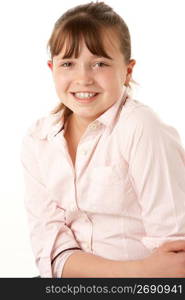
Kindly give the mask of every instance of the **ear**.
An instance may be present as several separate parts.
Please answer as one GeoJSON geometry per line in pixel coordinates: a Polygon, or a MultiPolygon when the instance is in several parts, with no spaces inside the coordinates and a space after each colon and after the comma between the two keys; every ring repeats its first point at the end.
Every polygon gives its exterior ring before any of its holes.
{"type": "Polygon", "coordinates": [[[51,70],[52,72],[53,70],[53,62],[50,60],[48,60],[47,64],[48,66],[51,70]]]}
{"type": "Polygon", "coordinates": [[[132,58],[127,66],[127,71],[125,85],[128,85],[131,78],[132,78],[132,73],[134,65],[135,67],[136,61],[133,59],[132,58]]]}

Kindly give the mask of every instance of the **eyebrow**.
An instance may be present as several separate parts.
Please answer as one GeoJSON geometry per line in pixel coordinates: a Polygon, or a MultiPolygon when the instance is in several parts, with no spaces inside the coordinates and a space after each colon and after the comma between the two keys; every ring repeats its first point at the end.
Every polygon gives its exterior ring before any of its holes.
{"type": "MultiPolygon", "coordinates": [[[[97,55],[91,55],[90,58],[102,58],[110,60],[113,60],[113,58],[108,58],[103,56],[97,55]]],[[[61,56],[57,58],[57,61],[65,60],[74,59],[76,58],[64,58],[61,56]]]]}

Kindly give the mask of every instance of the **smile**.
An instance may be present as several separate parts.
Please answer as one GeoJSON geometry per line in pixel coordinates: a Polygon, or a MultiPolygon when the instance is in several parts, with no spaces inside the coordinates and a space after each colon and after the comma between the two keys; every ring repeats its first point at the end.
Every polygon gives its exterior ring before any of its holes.
{"type": "Polygon", "coordinates": [[[82,92],[77,92],[79,93],[72,93],[73,96],[75,100],[81,103],[88,103],[92,102],[97,99],[97,97],[99,93],[90,93],[84,92],[86,93],[82,92]]]}

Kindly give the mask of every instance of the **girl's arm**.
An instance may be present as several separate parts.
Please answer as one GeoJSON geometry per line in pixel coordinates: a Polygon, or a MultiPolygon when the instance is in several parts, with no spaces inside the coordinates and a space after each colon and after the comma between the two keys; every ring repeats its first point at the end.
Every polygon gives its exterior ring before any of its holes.
{"type": "Polygon", "coordinates": [[[152,111],[145,107],[136,109],[124,123],[125,128],[124,133],[123,153],[129,165],[129,176],[133,187],[137,196],[138,202],[141,209],[141,215],[144,228],[144,234],[141,241],[151,251],[168,241],[180,240],[185,240],[185,152],[183,148],[177,131],[172,127],[163,123],[152,111]]]}
{"type": "MultiPolygon", "coordinates": [[[[28,222],[30,231],[31,243],[36,263],[41,277],[59,277],[64,264],[67,258],[80,247],[71,230],[66,224],[65,219],[65,212],[51,196],[49,193],[47,188],[44,184],[39,165],[39,160],[37,156],[37,145],[38,141],[29,134],[26,134],[23,140],[21,155],[25,184],[25,205],[28,217],[28,222]]],[[[47,150],[45,146],[44,150],[47,150]]]]}
{"type": "Polygon", "coordinates": [[[146,107],[140,107],[132,113],[124,123],[124,135],[122,138],[122,152],[128,162],[129,168],[129,177],[136,194],[141,211],[141,215],[145,233],[142,238],[143,243],[150,251],[168,241],[180,240],[185,240],[185,151],[182,146],[178,133],[175,128],[165,124],[150,110],[146,107]]]}
{"type": "Polygon", "coordinates": [[[100,277],[104,278],[133,277],[181,277],[185,278],[185,241],[175,241],[166,243],[153,252],[150,256],[142,260],[130,261],[116,261],[105,259],[104,258],[80,251],[77,251],[68,258],[65,264],[62,272],[61,277],[66,278],[74,277],[79,278],[96,278],[100,277]]]}

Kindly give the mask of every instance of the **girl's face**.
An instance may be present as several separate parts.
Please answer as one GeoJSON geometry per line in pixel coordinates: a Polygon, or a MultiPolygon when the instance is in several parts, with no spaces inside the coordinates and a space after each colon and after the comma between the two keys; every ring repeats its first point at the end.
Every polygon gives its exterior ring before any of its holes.
{"type": "Polygon", "coordinates": [[[48,61],[48,65],[52,71],[57,94],[60,100],[78,117],[82,118],[90,123],[97,118],[116,102],[119,98],[123,88],[123,84],[128,85],[131,75],[133,66],[135,65],[135,60],[131,60],[128,65],[125,64],[123,55],[119,48],[119,42],[116,36],[111,42],[111,38],[106,35],[104,43],[106,52],[113,60],[103,57],[98,57],[92,54],[88,49],[84,41],[81,42],[79,56],[77,59],[73,58],[67,59],[62,58],[65,52],[65,46],[59,55],[53,57],[53,62],[48,61]],[[85,93],[98,93],[95,97],[88,99],[79,99],[78,95],[74,95],[78,92],[85,93]]]}

